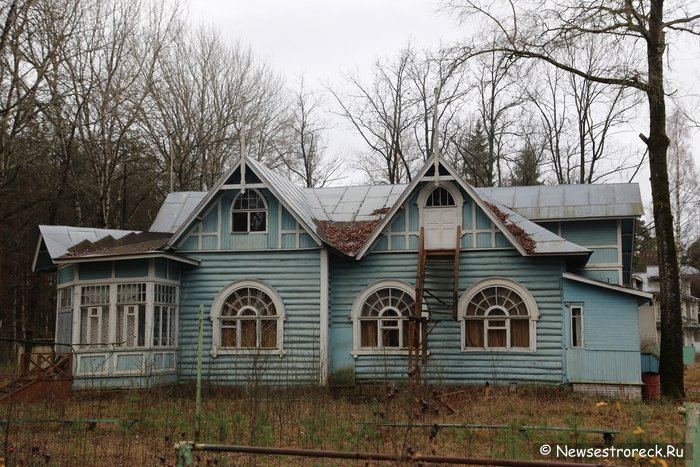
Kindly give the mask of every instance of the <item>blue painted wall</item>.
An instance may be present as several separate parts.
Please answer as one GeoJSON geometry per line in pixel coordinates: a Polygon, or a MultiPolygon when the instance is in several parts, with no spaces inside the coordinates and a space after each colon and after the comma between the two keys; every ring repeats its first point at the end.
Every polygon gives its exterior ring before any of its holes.
{"type": "MultiPolygon", "coordinates": [[[[391,223],[374,243],[372,250],[377,252],[390,251],[417,251],[419,247],[420,215],[418,205],[418,194],[425,185],[425,182],[416,187],[415,191],[404,204],[391,223]]],[[[462,208],[462,239],[461,248],[468,249],[513,248],[510,243],[491,221],[489,217],[481,210],[466,192],[459,187],[460,192],[464,200],[462,208]]]]}
{"type": "Polygon", "coordinates": [[[591,249],[593,252],[585,267],[574,272],[592,279],[613,284],[620,284],[623,266],[622,261],[625,256],[631,254],[632,244],[628,242],[624,245],[629,251],[621,251],[621,233],[618,229],[618,220],[594,220],[547,222],[540,222],[539,224],[556,234],[574,243],[591,249]]]}
{"type": "Polygon", "coordinates": [[[318,384],[320,361],[319,355],[320,315],[320,249],[296,251],[225,252],[200,253],[196,256],[202,261],[198,267],[183,272],[181,281],[180,332],[180,373],[182,381],[194,380],[196,367],[197,331],[197,314],[200,303],[205,307],[203,373],[206,380],[213,383],[246,385],[256,382],[272,385],[301,385],[318,384]],[[270,285],[280,296],[284,304],[286,316],[284,323],[284,355],[235,354],[212,356],[212,322],[209,317],[212,302],[217,294],[230,283],[240,279],[258,279],[270,285]]]}
{"type": "MultiPolygon", "coordinates": [[[[461,324],[448,317],[433,330],[429,339],[430,360],[426,370],[433,381],[451,384],[482,383],[486,381],[521,381],[559,383],[564,381],[563,367],[561,274],[563,267],[562,261],[554,258],[526,259],[513,250],[463,251],[460,262],[459,291],[460,295],[476,281],[488,276],[501,276],[515,279],[530,290],[538,304],[540,316],[537,326],[537,350],[533,352],[507,352],[501,351],[461,352],[461,324]]],[[[376,280],[395,279],[415,284],[417,253],[398,252],[394,253],[371,253],[360,262],[334,257],[330,267],[332,309],[331,314],[331,372],[344,373],[353,369],[357,381],[371,381],[406,378],[407,360],[405,355],[360,355],[355,358],[351,355],[353,330],[351,316],[353,302],[365,287],[376,280]]]]}
{"type": "Polygon", "coordinates": [[[181,251],[215,251],[283,249],[314,248],[319,247],[312,238],[301,226],[286,208],[284,208],[268,189],[258,189],[267,202],[267,232],[239,233],[233,233],[231,223],[231,205],[240,190],[223,190],[204,213],[201,221],[195,222],[184,237],[179,247],[181,251]]]}
{"type": "Polygon", "coordinates": [[[636,296],[564,279],[564,301],[567,306],[564,339],[563,345],[566,349],[568,381],[575,382],[603,381],[614,383],[639,383],[641,376],[641,365],[638,302],[636,296]],[[583,348],[571,348],[569,305],[583,305],[584,343],[583,348]]]}

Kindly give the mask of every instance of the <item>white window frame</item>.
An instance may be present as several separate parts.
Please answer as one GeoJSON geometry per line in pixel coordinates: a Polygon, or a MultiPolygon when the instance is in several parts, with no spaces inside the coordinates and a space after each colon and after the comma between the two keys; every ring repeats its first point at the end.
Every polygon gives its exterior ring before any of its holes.
{"type": "Polygon", "coordinates": [[[377,318],[378,347],[361,347],[361,324],[362,310],[366,301],[373,294],[379,290],[386,288],[393,288],[401,290],[407,293],[415,302],[415,287],[405,282],[397,280],[379,280],[370,284],[362,290],[353,303],[351,315],[351,319],[353,323],[353,349],[351,353],[355,358],[361,355],[407,355],[409,351],[406,340],[408,336],[403,336],[403,322],[406,318],[397,315],[395,320],[399,321],[399,337],[400,341],[407,345],[403,347],[383,347],[381,338],[383,329],[387,329],[382,323],[387,320],[394,321],[393,317],[389,318],[377,318]]]}
{"type": "MultiPolygon", "coordinates": [[[[281,356],[285,355],[284,344],[284,323],[286,316],[284,305],[282,300],[277,292],[268,284],[262,281],[255,279],[241,279],[233,282],[222,289],[217,295],[212,303],[210,311],[210,319],[212,323],[212,348],[210,353],[214,358],[219,355],[234,354],[245,354],[254,355],[277,354],[281,356]],[[221,344],[221,323],[222,321],[221,312],[224,305],[229,296],[237,290],[243,288],[256,288],[267,294],[271,299],[275,307],[277,314],[277,344],[276,348],[223,348],[221,344]]],[[[256,338],[259,342],[260,337],[259,333],[256,338]]],[[[256,322],[261,323],[258,317],[256,322]]],[[[240,333],[239,328],[236,333],[240,333]]]]}
{"type": "MultiPolygon", "coordinates": [[[[527,353],[536,351],[537,335],[537,328],[536,324],[539,319],[539,312],[536,301],[527,288],[515,280],[504,277],[497,276],[479,280],[467,289],[461,297],[458,304],[458,317],[461,329],[461,351],[466,352],[501,352],[514,353],[523,352],[527,353]],[[507,321],[506,326],[506,339],[507,347],[488,347],[487,333],[489,329],[495,329],[488,326],[491,319],[500,320],[500,316],[489,319],[491,310],[487,311],[483,319],[484,339],[485,347],[470,347],[466,346],[467,319],[466,314],[467,306],[480,291],[494,286],[498,287],[507,288],[518,294],[527,308],[529,316],[529,347],[510,347],[510,321],[519,318],[512,318],[506,314],[502,319],[507,321]]],[[[493,309],[500,309],[498,306],[493,309]]]]}
{"type": "Polygon", "coordinates": [[[572,304],[569,308],[570,329],[569,330],[570,336],[569,340],[570,348],[579,349],[583,349],[585,346],[584,317],[584,308],[583,304],[572,304]],[[574,313],[575,309],[579,310],[580,313],[578,317],[578,320],[580,324],[580,342],[578,345],[574,340],[574,331],[575,327],[574,318],[575,320],[574,313]]]}
{"type": "Polygon", "coordinates": [[[264,234],[268,233],[269,227],[269,205],[265,196],[258,190],[249,188],[244,192],[239,192],[233,199],[231,203],[230,214],[230,223],[231,221],[230,229],[232,234],[264,234]],[[265,226],[264,230],[256,231],[250,231],[250,215],[254,212],[261,212],[264,210],[258,209],[242,209],[238,210],[234,207],[236,202],[241,196],[245,196],[249,192],[255,192],[262,200],[264,205],[265,219],[265,226]],[[243,231],[234,231],[234,224],[233,215],[236,213],[246,213],[247,221],[247,230],[243,231]]]}
{"type": "Polygon", "coordinates": [[[129,282],[116,284],[117,292],[115,327],[115,345],[121,349],[145,349],[149,347],[148,324],[148,318],[147,318],[149,306],[148,299],[148,283],[140,281],[138,282],[129,282]],[[143,294],[143,299],[135,301],[132,300],[120,301],[119,292],[119,287],[137,287],[143,284],[143,291],[137,294],[143,294]],[[140,306],[143,306],[143,329],[140,329],[139,317],[140,311],[140,306]],[[134,320],[133,332],[130,336],[128,332],[130,318],[134,320]],[[140,332],[143,332],[143,344],[139,345],[138,340],[140,332]],[[121,329],[118,329],[118,324],[121,313],[121,329]]]}
{"type": "Polygon", "coordinates": [[[152,315],[151,323],[152,329],[150,333],[150,346],[154,349],[164,349],[175,348],[177,345],[177,329],[178,313],[179,291],[179,286],[159,282],[155,282],[153,286],[152,315]],[[158,286],[174,288],[173,298],[173,302],[159,301],[158,298],[159,294],[156,293],[158,286]],[[160,313],[159,320],[160,328],[156,328],[156,313],[160,313]],[[162,344],[164,334],[168,336],[169,343],[165,345],[162,344]],[[159,345],[155,345],[156,337],[156,331],[158,334],[159,345]],[[167,323],[163,320],[167,316],[167,323]]]}

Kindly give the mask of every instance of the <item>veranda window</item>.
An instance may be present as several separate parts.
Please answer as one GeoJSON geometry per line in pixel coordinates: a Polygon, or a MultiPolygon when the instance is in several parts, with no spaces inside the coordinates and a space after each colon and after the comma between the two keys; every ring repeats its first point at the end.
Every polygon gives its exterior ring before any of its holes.
{"type": "Polygon", "coordinates": [[[155,284],[154,303],[153,332],[153,346],[158,347],[175,346],[175,330],[176,308],[176,287],[162,284],[155,284]]]}
{"type": "Polygon", "coordinates": [[[145,345],[146,298],[146,283],[137,283],[135,284],[118,284],[117,293],[117,302],[116,341],[117,345],[123,347],[141,347],[145,345]]]}
{"type": "Polygon", "coordinates": [[[81,287],[81,302],[80,343],[82,348],[105,348],[109,342],[110,292],[110,285],[95,285],[81,287]]]}

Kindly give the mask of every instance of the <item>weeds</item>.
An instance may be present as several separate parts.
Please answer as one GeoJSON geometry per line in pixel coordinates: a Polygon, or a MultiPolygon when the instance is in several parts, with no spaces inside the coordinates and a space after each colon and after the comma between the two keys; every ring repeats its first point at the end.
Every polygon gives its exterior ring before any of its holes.
{"type": "MultiPolygon", "coordinates": [[[[449,392],[455,390],[430,387],[409,387],[390,384],[352,389],[346,387],[340,394],[317,388],[272,389],[260,387],[255,392],[227,388],[207,387],[204,395],[202,442],[349,451],[369,451],[402,454],[411,453],[520,459],[537,459],[536,446],[545,443],[602,443],[602,436],[581,431],[583,427],[605,427],[621,431],[615,443],[681,442],[684,435],[683,419],[672,404],[664,402],[646,404],[639,401],[603,401],[552,387],[520,386],[513,392],[504,387],[492,386],[487,400],[481,388],[468,388],[461,399],[451,404],[456,413],[449,412],[434,396],[435,392],[449,392]],[[463,425],[506,425],[504,429],[472,429],[461,427],[441,427],[442,424],[463,425]],[[522,430],[524,424],[545,427],[571,427],[568,431],[522,430]]],[[[0,404],[0,418],[11,421],[0,426],[0,456],[6,466],[32,465],[51,466],[112,465],[166,466],[175,464],[174,442],[193,439],[194,399],[191,386],[144,390],[76,393],[71,401],[50,401],[34,404],[0,404]],[[85,419],[122,419],[123,423],[84,422],[85,419]],[[57,420],[50,423],[35,420],[57,420]],[[125,420],[138,420],[133,425],[125,420]]],[[[362,463],[292,458],[258,457],[230,454],[206,455],[193,458],[198,465],[236,466],[241,465],[309,466],[366,465],[362,463]]]]}

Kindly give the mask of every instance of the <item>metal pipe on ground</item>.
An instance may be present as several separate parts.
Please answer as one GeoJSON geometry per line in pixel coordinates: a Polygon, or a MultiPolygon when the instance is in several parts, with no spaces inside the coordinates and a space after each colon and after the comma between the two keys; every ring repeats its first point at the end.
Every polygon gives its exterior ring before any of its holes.
{"type": "MultiPolygon", "coordinates": [[[[604,464],[571,463],[543,461],[501,459],[494,459],[471,457],[432,456],[424,455],[405,455],[359,452],[332,451],[308,449],[264,447],[235,445],[222,445],[181,442],[175,444],[175,448],[178,452],[180,458],[184,458],[193,451],[243,453],[261,455],[276,455],[302,457],[359,460],[421,463],[493,466],[512,467],[604,467],[604,464]]],[[[614,467],[607,464],[605,467],[614,467]]],[[[188,465],[184,463],[178,465],[188,465]]]]}

